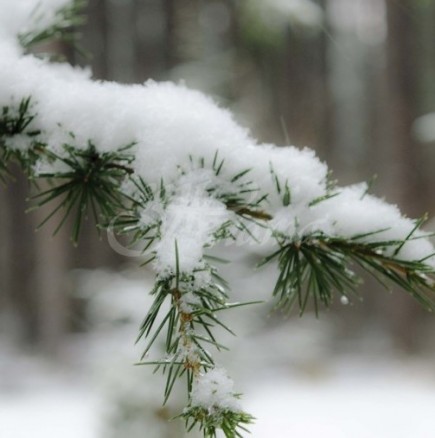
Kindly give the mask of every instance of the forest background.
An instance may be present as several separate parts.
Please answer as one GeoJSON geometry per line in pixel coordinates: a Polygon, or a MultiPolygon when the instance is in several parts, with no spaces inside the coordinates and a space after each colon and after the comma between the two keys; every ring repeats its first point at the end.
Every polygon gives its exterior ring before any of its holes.
{"type": "MultiPolygon", "coordinates": [[[[372,191],[399,206],[409,217],[435,216],[435,196],[432,189],[435,183],[435,118],[430,115],[435,109],[435,0],[388,0],[244,1],[222,0],[89,0],[80,51],[61,44],[55,49],[72,63],[84,65],[90,62],[96,78],[128,83],[143,82],[148,79],[181,81],[214,96],[219,103],[232,109],[240,123],[247,127],[262,141],[285,144],[288,138],[295,146],[312,148],[334,171],[334,175],[343,185],[373,179],[372,191]]],[[[86,226],[77,249],[70,245],[67,227],[52,239],[50,226],[34,231],[46,212],[22,213],[28,209],[29,183],[14,168],[16,182],[0,190],[0,312],[2,329],[18,342],[39,347],[55,354],[67,333],[86,329],[80,322],[80,303],[73,296],[68,274],[73,269],[103,267],[118,268],[130,262],[111,249],[104,234],[99,238],[90,220],[86,226]]],[[[412,351],[432,347],[426,335],[434,326],[434,320],[404,294],[393,292],[394,296],[380,292],[379,286],[368,280],[362,293],[365,301],[360,305],[334,311],[346,326],[347,336],[375,327],[391,335],[396,348],[412,351]]]]}

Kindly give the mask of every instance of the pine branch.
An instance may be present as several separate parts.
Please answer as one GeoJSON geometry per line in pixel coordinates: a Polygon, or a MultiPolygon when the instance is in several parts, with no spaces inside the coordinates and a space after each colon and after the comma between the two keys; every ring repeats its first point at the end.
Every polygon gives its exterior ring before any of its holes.
{"type": "Polygon", "coordinates": [[[253,423],[255,418],[249,414],[244,412],[235,412],[228,409],[217,409],[213,412],[207,409],[200,407],[192,407],[186,409],[180,417],[184,419],[187,431],[190,432],[197,426],[203,434],[204,438],[217,438],[217,434],[219,429],[223,432],[226,438],[242,438],[242,433],[245,432],[249,433],[248,429],[245,426],[253,423]]]}
{"type": "Polygon", "coordinates": [[[334,291],[344,296],[354,293],[361,280],[352,269],[352,265],[357,265],[374,276],[379,282],[385,286],[385,280],[397,285],[406,291],[428,310],[432,310],[435,306],[435,299],[434,295],[435,287],[434,279],[435,271],[422,261],[408,261],[397,258],[397,248],[401,248],[411,236],[403,241],[381,241],[369,243],[362,243],[357,240],[362,236],[357,236],[353,239],[346,239],[326,236],[322,234],[316,233],[294,241],[287,239],[279,240],[280,248],[264,260],[262,264],[277,259],[280,272],[273,293],[278,300],[278,307],[289,311],[297,301],[301,315],[305,310],[310,298],[313,300],[316,314],[320,303],[327,307],[332,303],[334,291]]]}
{"type": "MultiPolygon", "coordinates": [[[[383,230],[347,238],[316,232],[302,236],[273,230],[273,211],[291,212],[291,220],[298,221],[298,207],[310,209],[339,195],[334,182],[322,174],[318,179],[310,176],[308,185],[300,184],[299,192],[316,187],[315,195],[301,196],[293,191],[293,181],[299,176],[286,174],[279,161],[284,155],[262,147],[234,170],[216,150],[214,156],[190,157],[188,164],[179,167],[180,176],[163,172],[159,187],[152,187],[153,180],[148,181],[147,166],[137,176],[133,169],[134,156],[129,145],[117,150],[110,138],[104,146],[90,142],[83,147],[57,145],[62,152],[54,153],[41,139],[41,132],[32,129],[33,121],[42,130],[51,128],[35,110],[29,96],[17,104],[3,107],[0,119],[0,180],[6,180],[8,161],[15,160],[21,164],[33,182],[44,179],[51,185],[34,196],[35,206],[57,203],[42,225],[59,213],[62,217],[54,232],[61,228],[69,217],[73,217],[72,241],[77,242],[83,221],[90,212],[99,226],[129,236],[133,244],[141,244],[147,265],[160,257],[155,244],[163,240],[172,200],[182,193],[181,177],[191,189],[177,217],[184,225],[187,209],[210,199],[218,212],[209,228],[203,226],[198,253],[220,240],[235,239],[238,231],[256,241],[255,227],[265,228],[276,240],[279,248],[262,263],[277,262],[280,272],[273,292],[279,307],[289,311],[296,302],[302,315],[311,299],[317,314],[320,305],[329,307],[336,293],[345,297],[355,293],[360,280],[352,268],[359,267],[371,273],[379,282],[397,284],[430,310],[435,306],[434,269],[427,263],[432,254],[420,260],[401,260],[400,255],[421,225],[422,220],[401,240],[373,241],[374,235],[383,230]],[[277,196],[261,192],[251,172],[261,159],[271,160],[270,172],[277,196]],[[300,198],[295,212],[291,211],[297,194],[300,198]],[[273,163],[280,167],[279,173],[274,170],[273,163]]],[[[224,403],[211,397],[206,404],[198,395],[198,388],[218,371],[212,353],[227,348],[217,340],[216,330],[220,328],[234,334],[221,320],[220,312],[251,303],[231,303],[227,285],[210,263],[212,259],[200,254],[197,268],[181,272],[179,248],[175,244],[175,264],[171,260],[158,270],[156,283],[151,293],[154,300],[140,328],[138,340],[146,343],[140,365],[150,365],[165,374],[164,403],[168,400],[179,379],[186,379],[188,406],[181,415],[189,431],[198,426],[206,438],[216,438],[218,428],[228,438],[240,437],[254,418],[237,407],[237,394],[227,391],[228,400],[224,403]],[[165,357],[159,360],[146,360],[157,341],[163,341],[165,357]],[[208,273],[207,281],[200,279],[208,273]]],[[[30,52],[35,45],[55,39],[74,41],[76,27],[82,23],[80,0],[56,12],[54,22],[45,28],[41,27],[44,11],[34,10],[35,30],[17,36],[21,45],[30,52]]],[[[152,166],[158,163],[160,149],[151,144],[137,114],[150,108],[137,103],[148,96],[144,87],[139,99],[125,100],[133,106],[120,117],[111,118],[104,112],[104,119],[100,119],[99,105],[110,102],[112,88],[99,83],[95,105],[87,114],[104,123],[114,123],[114,129],[124,129],[123,122],[130,116],[134,121],[129,128],[146,153],[150,153],[152,166]]],[[[168,86],[161,95],[169,107],[175,102],[183,112],[186,90],[173,92],[168,86]]],[[[192,94],[193,117],[198,117],[197,105],[214,116],[218,110],[211,102],[192,94]]],[[[59,120],[59,126],[79,126],[74,123],[68,125],[68,118],[76,116],[77,105],[72,96],[64,104],[65,114],[59,120]],[[75,110],[68,113],[68,105],[75,110]]],[[[222,129],[234,130],[235,144],[252,141],[224,114],[222,129]]],[[[158,128],[172,136],[177,135],[182,125],[174,122],[176,133],[167,122],[177,113],[171,108],[170,116],[158,128]]],[[[176,156],[185,164],[185,158],[178,151],[189,147],[189,136],[184,132],[176,156]]],[[[39,60],[32,77],[36,84],[44,70],[39,60]]],[[[192,216],[196,226],[209,211],[201,206],[199,214],[192,216]]],[[[53,74],[48,77],[61,93],[64,79],[56,81],[53,74]]],[[[196,228],[187,232],[189,243],[196,242],[196,228]]],[[[233,150],[223,146],[224,157],[234,157],[233,150]]],[[[43,108],[56,109],[39,96],[43,108]]],[[[199,116],[199,125],[209,127],[216,119],[203,123],[199,116]]],[[[210,150],[212,143],[207,143],[207,135],[199,136],[210,150]]],[[[409,223],[399,216],[401,224],[409,228],[409,223]]],[[[147,123],[160,123],[158,119],[145,119],[147,123]]],[[[94,138],[91,128],[85,138],[94,138]]],[[[50,132],[43,132],[50,144],[50,132]]],[[[366,190],[361,196],[360,202],[368,195],[366,190]]],[[[219,378],[212,389],[218,389],[219,378]]]]}
{"type": "Polygon", "coordinates": [[[8,168],[8,164],[10,159],[10,155],[8,151],[2,147],[0,142],[0,181],[4,184],[6,184],[8,180],[11,176],[11,174],[8,168]]]}
{"type": "Polygon", "coordinates": [[[88,212],[90,211],[97,225],[107,223],[117,215],[118,211],[123,211],[126,200],[120,188],[122,180],[133,172],[129,166],[134,157],[127,151],[134,145],[128,145],[114,152],[98,153],[93,144],[89,142],[88,147],[82,151],[68,145],[64,145],[64,155],[56,154],[50,151],[44,151],[49,164],[48,171],[38,173],[37,178],[43,178],[49,180],[54,186],[34,196],[36,203],[34,209],[55,201],[59,203],[41,223],[38,228],[42,226],[58,212],[63,212],[62,218],[55,230],[55,235],[71,214],[73,216],[72,243],[77,244],[83,220],[87,217],[88,212]],[[50,169],[60,165],[66,169],[57,171],[50,169]]]}
{"type": "MultiPolygon", "coordinates": [[[[168,195],[162,180],[160,186],[157,190],[153,190],[141,177],[135,177],[129,172],[127,172],[130,177],[126,180],[131,186],[132,193],[128,194],[124,193],[129,205],[104,227],[108,228],[121,235],[125,235],[129,238],[130,246],[134,246],[139,244],[143,244],[143,254],[149,249],[155,241],[161,238],[161,213],[168,203],[168,195]],[[156,211],[157,206],[161,207],[162,211],[156,211]]],[[[154,256],[149,259],[150,263],[154,258],[154,256]]]]}
{"type": "Polygon", "coordinates": [[[237,429],[243,429],[243,424],[249,424],[253,418],[248,414],[218,407],[212,410],[192,405],[192,392],[201,372],[207,372],[215,367],[213,358],[206,346],[211,346],[219,351],[227,348],[218,342],[213,332],[217,325],[234,334],[231,330],[216,317],[217,312],[253,303],[228,303],[226,284],[210,266],[213,283],[196,288],[192,285],[198,272],[189,276],[180,272],[178,248],[176,244],[176,266],[175,273],[167,278],[158,280],[152,292],[155,297],[154,301],[140,329],[138,341],[142,338],[148,339],[142,358],[146,357],[159,337],[164,336],[166,359],[158,361],[142,361],[137,365],[154,365],[156,371],[161,370],[166,377],[166,383],[164,393],[164,404],[168,401],[178,379],[185,376],[187,383],[187,391],[190,404],[180,416],[185,419],[188,431],[198,424],[205,437],[216,437],[216,430],[221,428],[227,438],[233,438],[241,436],[237,429]],[[170,299],[169,309],[159,323],[157,321],[163,305],[170,299]]]}
{"type": "MultiPolygon", "coordinates": [[[[195,273],[190,277],[178,272],[165,279],[158,280],[151,294],[155,296],[154,302],[142,324],[137,341],[143,338],[148,340],[141,359],[146,357],[159,336],[164,334],[165,342],[165,354],[171,358],[157,364],[163,366],[163,373],[168,368],[182,364],[187,373],[189,382],[202,368],[214,367],[214,360],[203,343],[214,346],[218,351],[225,347],[218,342],[213,332],[214,328],[218,326],[230,333],[234,334],[229,328],[216,317],[216,312],[255,303],[229,303],[226,291],[226,285],[216,273],[212,273],[213,282],[208,285],[195,289],[191,286],[195,273]],[[168,299],[171,305],[156,329],[158,317],[164,304],[168,299]]],[[[167,400],[174,385],[169,383],[166,388],[170,391],[165,393],[165,401],[167,400]]],[[[181,368],[178,373],[171,373],[169,377],[179,376],[183,374],[181,368]]],[[[155,364],[155,361],[151,362],[139,362],[143,365],[155,364]]],[[[191,390],[191,384],[189,384],[189,393],[191,390]]]]}
{"type": "Polygon", "coordinates": [[[30,111],[32,107],[31,97],[28,97],[21,100],[17,108],[4,106],[1,111],[0,124],[0,139],[4,140],[5,138],[14,136],[15,135],[23,133],[28,127],[35,117],[35,114],[30,111]]]}
{"type": "MultiPolygon", "coordinates": [[[[86,0],[74,0],[56,12],[54,22],[48,27],[21,33],[18,37],[21,46],[28,50],[35,46],[40,44],[54,41],[54,40],[66,42],[77,48],[77,40],[78,36],[76,28],[85,22],[85,16],[83,10],[86,4],[86,0]]],[[[39,4],[32,12],[33,20],[36,26],[44,19],[44,12],[39,4]]]]}
{"type": "Polygon", "coordinates": [[[235,174],[228,174],[225,165],[225,160],[219,157],[219,151],[217,150],[214,155],[212,162],[208,164],[203,156],[195,162],[194,158],[190,156],[191,165],[193,169],[197,168],[204,169],[208,166],[213,171],[215,178],[206,189],[208,194],[220,201],[225,205],[228,210],[234,212],[236,216],[231,220],[222,225],[221,229],[214,235],[218,240],[231,239],[235,240],[234,229],[247,234],[254,240],[257,240],[252,234],[247,224],[254,223],[258,226],[263,227],[264,221],[268,221],[273,218],[271,214],[264,210],[263,205],[267,200],[268,194],[261,194],[259,189],[253,180],[248,177],[252,169],[247,168],[235,174]]]}
{"type": "MultiPolygon", "coordinates": [[[[17,161],[27,173],[34,163],[36,156],[31,147],[28,152],[23,152],[18,148],[11,148],[7,146],[9,140],[21,134],[31,143],[34,143],[34,139],[38,136],[40,132],[36,130],[30,130],[29,128],[36,115],[33,110],[33,107],[30,96],[22,99],[17,106],[5,106],[1,108],[0,123],[0,180],[5,184],[11,175],[8,169],[8,163],[11,161],[17,161]]],[[[19,140],[23,142],[24,138],[19,140]]]]}

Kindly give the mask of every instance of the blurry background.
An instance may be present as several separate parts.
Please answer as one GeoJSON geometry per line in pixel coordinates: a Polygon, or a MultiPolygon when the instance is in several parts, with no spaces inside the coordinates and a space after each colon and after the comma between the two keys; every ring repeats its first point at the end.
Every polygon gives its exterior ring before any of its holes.
{"type": "MultiPolygon", "coordinates": [[[[233,111],[238,122],[249,128],[260,141],[314,148],[342,185],[377,178],[372,191],[398,206],[410,217],[419,217],[426,212],[435,217],[435,171],[435,0],[89,0],[81,47],[93,57],[89,59],[65,46],[57,47],[73,64],[91,65],[96,78],[131,83],[150,79],[180,81],[214,96],[219,103],[233,111]]],[[[126,356],[117,376],[102,380],[117,383],[108,403],[126,410],[112,416],[124,437],[181,437],[181,431],[143,433],[121,428],[131,426],[135,412],[143,416],[142,399],[130,404],[133,394],[149,387],[119,379],[130,375],[130,366],[140,354],[131,347],[139,321],[135,299],[144,299],[140,313],[145,315],[148,298],[136,298],[139,283],[145,296],[150,283],[147,273],[124,274],[127,268],[139,271],[137,259],[129,260],[112,251],[104,234],[99,239],[92,223],[86,224],[78,249],[70,245],[67,227],[52,239],[50,224],[35,234],[34,229],[46,214],[42,211],[25,214],[28,184],[15,168],[16,181],[0,191],[0,337],[5,353],[0,364],[0,391],[13,385],[37,363],[41,386],[48,384],[51,366],[60,371],[59,383],[65,375],[86,381],[90,364],[96,374],[111,368],[121,346],[126,356]],[[105,290],[108,294],[101,302],[112,303],[105,314],[92,311],[105,290]]],[[[435,393],[435,319],[401,291],[386,292],[368,278],[361,292],[364,301],[345,307],[340,305],[321,315],[319,323],[309,314],[302,321],[296,316],[284,321],[281,315],[257,312],[258,329],[239,329],[252,335],[251,346],[255,351],[264,339],[263,369],[270,369],[270,362],[279,362],[287,377],[292,376],[296,393],[299,373],[319,380],[333,360],[336,379],[344,366],[366,388],[372,376],[396,375],[395,387],[415,372],[425,379],[421,386],[435,393]],[[375,358],[383,362],[376,370],[356,364],[372,364],[375,358]],[[278,345],[287,344],[291,353],[283,353],[278,345]]],[[[235,293],[262,288],[260,280],[247,285],[236,279],[235,293]]],[[[159,407],[159,394],[150,397],[156,405],[155,416],[161,420],[171,416],[159,407]]],[[[406,435],[406,426],[401,426],[402,436],[396,431],[391,436],[433,437],[423,426],[421,434],[406,435]]],[[[317,385],[331,401],[331,393],[326,390],[327,379],[317,385]]],[[[149,370],[140,370],[140,379],[149,382],[149,370]]],[[[311,403],[325,402],[318,393],[314,393],[311,403]]],[[[354,436],[340,429],[330,436],[354,436]]],[[[367,432],[361,436],[388,437],[387,432],[371,435],[367,432]]],[[[6,438],[22,437],[14,429],[6,438]]],[[[310,390],[302,386],[299,394],[310,394],[310,390]]],[[[343,404],[348,405],[349,397],[344,392],[343,404]]],[[[305,429],[305,436],[317,436],[305,429]]],[[[435,229],[435,224],[428,223],[428,229],[435,229]]]]}

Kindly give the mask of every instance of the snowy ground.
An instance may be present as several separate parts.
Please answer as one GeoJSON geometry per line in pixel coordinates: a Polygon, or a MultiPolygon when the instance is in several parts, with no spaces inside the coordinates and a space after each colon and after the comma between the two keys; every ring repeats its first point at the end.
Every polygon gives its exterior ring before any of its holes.
{"type": "MultiPolygon", "coordinates": [[[[262,329],[232,349],[236,352],[229,365],[239,388],[244,392],[243,407],[257,417],[257,422],[251,429],[253,438],[435,438],[435,362],[433,358],[419,359],[396,356],[384,348],[354,348],[331,355],[327,326],[297,320],[294,324],[275,328],[265,333],[262,329]]],[[[122,285],[109,275],[97,285],[108,291],[108,301],[94,296],[96,308],[105,311],[92,317],[98,322],[90,334],[72,336],[56,364],[34,354],[24,353],[0,336],[0,438],[185,438],[181,433],[168,428],[161,414],[161,388],[143,367],[131,367],[140,354],[132,346],[137,327],[136,323],[122,326],[118,321],[128,314],[142,314],[143,283],[124,279],[122,285]],[[115,436],[106,431],[107,407],[115,401],[123,400],[135,417],[129,418],[115,436]],[[117,302],[108,285],[117,290],[123,289],[122,302],[117,302]],[[114,304],[113,309],[104,307],[104,302],[114,304]]]]}
{"type": "MultiPolygon", "coordinates": [[[[302,377],[282,372],[272,375],[262,374],[258,381],[251,383],[245,392],[245,407],[257,417],[257,424],[251,428],[253,438],[283,437],[362,438],[433,438],[435,434],[435,373],[426,362],[388,360],[371,362],[355,355],[346,358],[342,357],[330,364],[328,374],[302,377]]],[[[29,359],[25,370],[22,357],[20,367],[25,374],[21,384],[8,388],[7,382],[3,380],[0,396],[0,438],[102,438],[101,429],[103,399],[101,393],[88,377],[63,373],[48,363],[36,364],[34,359],[29,359]]],[[[143,434],[144,438],[159,438],[167,435],[153,435],[143,434]]]]}
{"type": "Polygon", "coordinates": [[[343,361],[335,375],[322,380],[300,381],[283,377],[260,383],[253,393],[246,406],[258,419],[256,425],[251,429],[254,437],[293,437],[352,438],[433,438],[435,434],[435,374],[417,376],[412,374],[422,365],[409,363],[405,366],[393,361],[355,366],[351,358],[349,362],[343,361]]]}
{"type": "Polygon", "coordinates": [[[96,400],[82,388],[78,389],[67,385],[58,385],[35,393],[27,392],[11,395],[3,394],[0,400],[0,437],[5,438],[26,438],[30,437],[39,438],[94,438],[98,436],[98,417],[96,407],[96,400]]]}

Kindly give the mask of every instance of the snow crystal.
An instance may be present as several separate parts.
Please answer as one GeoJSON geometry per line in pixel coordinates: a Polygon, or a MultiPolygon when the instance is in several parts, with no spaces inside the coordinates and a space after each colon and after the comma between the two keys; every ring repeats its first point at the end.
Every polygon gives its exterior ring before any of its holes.
{"type": "Polygon", "coordinates": [[[198,290],[207,286],[211,283],[212,279],[212,274],[210,270],[205,268],[199,270],[195,272],[195,274],[194,278],[192,282],[192,289],[194,290],[198,290]]]}
{"type": "Polygon", "coordinates": [[[238,400],[234,393],[234,382],[229,378],[225,369],[221,368],[215,368],[200,376],[196,381],[192,394],[192,406],[205,408],[211,412],[216,409],[230,410],[234,412],[237,412],[241,410],[238,400]]]}
{"type": "MultiPolygon", "coordinates": [[[[312,208],[318,218],[326,218],[324,224],[326,224],[325,231],[329,234],[346,238],[367,234],[364,238],[358,240],[365,242],[400,241],[407,238],[415,228],[415,222],[402,216],[397,206],[389,204],[374,196],[365,193],[366,185],[355,185],[341,189],[338,195],[319,203],[312,208]]],[[[422,236],[423,232],[418,230],[413,233],[413,239],[408,240],[402,247],[397,256],[402,259],[409,260],[420,260],[434,252],[432,246],[426,239],[417,238],[422,236]]],[[[391,247],[390,251],[394,252],[396,247],[391,247]]]]}
{"type": "Polygon", "coordinates": [[[176,245],[179,253],[178,264],[180,272],[192,272],[201,263],[204,245],[212,242],[212,235],[227,218],[229,214],[224,205],[216,200],[208,198],[198,198],[191,196],[181,196],[174,199],[168,206],[163,216],[162,231],[162,238],[156,246],[157,259],[155,265],[159,272],[173,272],[176,261],[176,245]]]}
{"type": "Polygon", "coordinates": [[[188,313],[192,313],[194,304],[195,305],[200,305],[201,301],[199,297],[191,292],[192,291],[187,291],[189,292],[184,293],[179,300],[179,306],[181,311],[188,314],[188,313]]]}
{"type": "Polygon", "coordinates": [[[191,342],[180,342],[179,345],[177,353],[177,359],[191,363],[196,363],[198,360],[198,353],[199,355],[198,348],[191,342]]]}
{"type": "MultiPolygon", "coordinates": [[[[290,188],[292,204],[302,202],[306,204],[312,200],[324,194],[326,189],[326,182],[328,170],[326,165],[319,160],[315,155],[314,151],[307,148],[301,150],[295,147],[279,147],[269,144],[263,144],[259,146],[255,146],[251,144],[244,150],[243,160],[238,159],[236,164],[241,168],[253,168],[249,176],[261,187],[263,191],[272,195],[269,200],[275,205],[277,202],[275,181],[271,178],[271,167],[279,180],[282,188],[287,181],[290,188]]],[[[280,201],[278,205],[282,205],[280,201]]]]}
{"type": "Polygon", "coordinates": [[[173,189],[181,195],[187,193],[195,193],[200,196],[206,195],[208,189],[210,189],[220,182],[213,171],[214,170],[208,169],[191,169],[187,174],[183,174],[177,181],[177,186],[173,189]]]}

